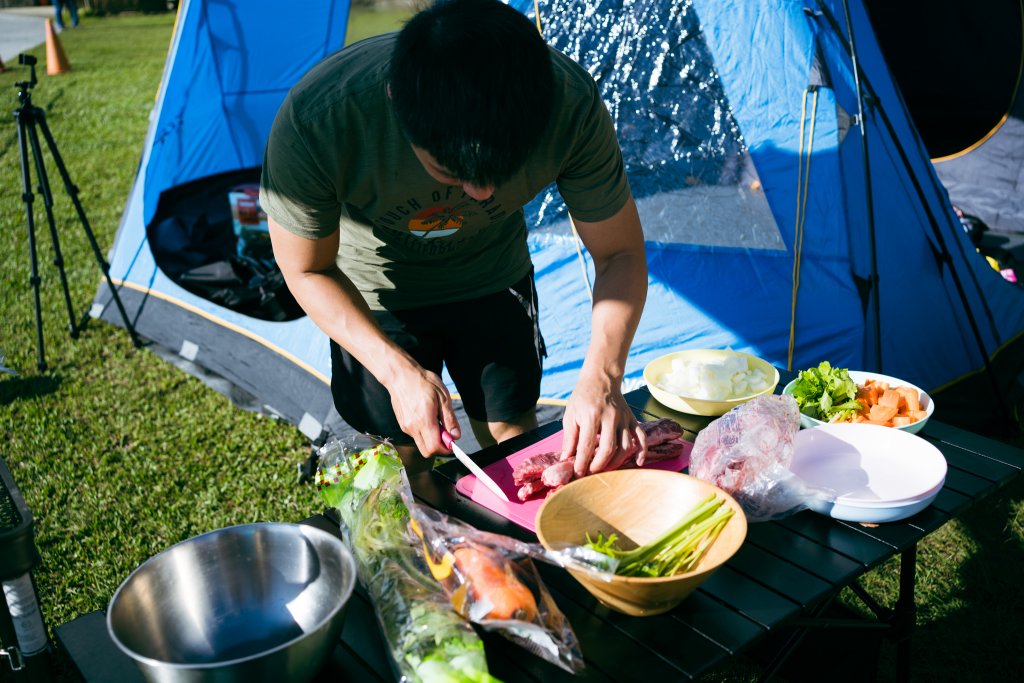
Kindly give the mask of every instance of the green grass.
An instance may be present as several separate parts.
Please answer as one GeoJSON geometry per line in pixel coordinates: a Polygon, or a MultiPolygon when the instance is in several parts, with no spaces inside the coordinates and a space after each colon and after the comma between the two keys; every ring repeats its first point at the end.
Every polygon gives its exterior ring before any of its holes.
{"type": "MultiPolygon", "coordinates": [[[[308,454],[308,441],[293,427],[238,410],[225,398],[147,351],[134,349],[125,331],[92,320],[74,341],[67,334],[67,318],[40,196],[35,202],[48,373],[37,373],[33,306],[16,128],[9,114],[0,119],[0,295],[3,301],[0,346],[18,377],[0,376],[0,454],[8,465],[35,518],[36,541],[43,560],[35,573],[45,619],[51,628],[106,605],[115,589],[133,568],[175,542],[218,527],[263,520],[298,520],[319,509],[314,490],[295,485],[295,465],[308,454]]],[[[57,76],[46,76],[43,46],[30,52],[39,58],[39,84],[33,91],[34,102],[43,109],[101,248],[110,247],[138,164],[173,25],[173,14],[84,18],[80,27],[59,36],[73,70],[57,76]]],[[[54,210],[76,319],[83,319],[102,275],[66,192],[46,154],[54,193],[54,210]]],[[[10,112],[17,107],[15,81],[27,79],[27,66],[0,75],[0,91],[10,112]]]]}
{"type": "MultiPolygon", "coordinates": [[[[313,490],[294,484],[295,465],[308,454],[308,442],[294,427],[241,411],[216,392],[144,350],[135,350],[123,329],[89,321],[78,340],[71,340],[40,198],[36,209],[48,373],[37,373],[33,305],[14,119],[7,114],[0,118],[0,347],[19,376],[0,375],[0,449],[35,517],[37,543],[43,561],[35,573],[45,617],[50,628],[106,606],[117,585],[144,560],[180,540],[219,527],[261,520],[297,520],[321,508],[313,490]]],[[[38,48],[40,83],[34,91],[35,104],[43,107],[102,249],[110,246],[135,173],[171,33],[173,15],[85,17],[80,28],[60,35],[73,70],[60,76],[45,76],[45,50],[38,48]]],[[[1020,481],[928,538],[920,549],[914,675],[919,680],[1011,680],[1024,668],[1018,637],[1024,630],[1021,578],[1024,574],[1024,481],[1020,481]]],[[[101,276],[72,207],[51,164],[56,219],[77,320],[84,317],[101,276]]],[[[897,577],[895,562],[871,571],[865,583],[886,603],[895,596],[897,577]]],[[[403,13],[374,15],[353,21],[352,39],[397,27],[403,13]]],[[[15,81],[27,78],[27,68],[17,66],[0,77],[0,101],[10,112],[17,106],[15,81]]],[[[749,680],[751,670],[742,662],[708,678],[715,680],[749,680]]],[[[892,649],[883,648],[883,680],[891,680],[892,649]]],[[[0,681],[7,673],[0,660],[0,681]]]]}
{"type": "Polygon", "coordinates": [[[356,13],[351,16],[346,35],[346,44],[350,44],[368,37],[400,29],[404,21],[410,14],[409,10],[396,9],[369,11],[356,13]]]}

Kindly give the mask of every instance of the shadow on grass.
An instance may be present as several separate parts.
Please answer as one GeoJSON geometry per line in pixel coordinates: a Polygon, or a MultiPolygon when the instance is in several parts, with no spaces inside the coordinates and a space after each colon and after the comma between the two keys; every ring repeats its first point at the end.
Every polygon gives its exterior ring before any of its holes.
{"type": "MultiPolygon", "coordinates": [[[[957,605],[932,620],[919,619],[912,636],[912,680],[1002,681],[1019,680],[1024,669],[1024,651],[1020,647],[1020,634],[1024,632],[1024,593],[1019,588],[1024,572],[1024,476],[1019,476],[1002,489],[978,502],[969,510],[957,518],[958,533],[972,549],[968,558],[959,564],[954,576],[943,579],[940,568],[934,578],[923,577],[920,557],[918,568],[918,589],[924,579],[948,591],[948,598],[957,605]]],[[[895,669],[895,645],[885,640],[882,644],[878,681],[900,683],[892,674],[895,669]]],[[[1018,448],[1024,447],[1024,435],[998,438],[1018,448]]],[[[955,556],[963,548],[938,546],[943,555],[955,556]]],[[[917,603],[920,610],[922,598],[919,591],[917,603]]]]}
{"type": "Polygon", "coordinates": [[[935,680],[945,672],[962,680],[1019,680],[1024,670],[1024,650],[1020,646],[1020,638],[1024,630],[1024,596],[1020,584],[1024,571],[1024,541],[1021,536],[1024,523],[1024,477],[1020,477],[996,494],[982,501],[961,517],[960,524],[978,548],[960,567],[959,574],[962,585],[958,596],[965,606],[931,623],[919,624],[915,629],[913,640],[914,659],[928,659],[927,669],[935,680]]]}
{"type": "Polygon", "coordinates": [[[61,386],[63,378],[59,376],[43,375],[42,376],[20,377],[11,377],[0,381],[0,405],[8,405],[19,399],[29,399],[52,394],[61,386]]]}

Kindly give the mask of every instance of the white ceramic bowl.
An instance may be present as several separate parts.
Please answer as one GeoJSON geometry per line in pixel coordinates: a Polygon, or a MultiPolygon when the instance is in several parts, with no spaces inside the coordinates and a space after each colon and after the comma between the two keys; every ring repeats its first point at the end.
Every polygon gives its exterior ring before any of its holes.
{"type": "Polygon", "coordinates": [[[834,493],[832,499],[823,498],[811,501],[811,510],[842,520],[874,523],[894,521],[912,516],[929,505],[942,489],[947,471],[947,463],[939,450],[928,441],[908,432],[871,424],[824,424],[818,428],[800,431],[797,435],[790,470],[810,485],[834,493]]]}
{"type": "Polygon", "coordinates": [[[917,502],[898,504],[893,504],[883,507],[868,507],[854,506],[837,503],[820,503],[810,507],[814,511],[839,520],[870,524],[888,523],[909,518],[927,508],[935,498],[936,493],[932,496],[917,502]]]}
{"type": "MultiPolygon", "coordinates": [[[[922,389],[904,380],[878,373],[850,370],[849,374],[851,379],[859,386],[863,385],[868,379],[874,379],[879,381],[888,382],[891,388],[901,386],[910,387],[918,392],[920,405],[927,413],[926,417],[908,425],[888,428],[915,434],[923,428],[934,412],[934,403],[929,395],[922,389]]],[[[801,413],[801,426],[807,428],[820,426],[830,423],[810,417],[801,413]]],[[[791,394],[797,380],[795,379],[784,387],[782,394],[791,394]]]]}
{"type": "Polygon", "coordinates": [[[750,354],[728,350],[712,349],[692,349],[670,353],[649,362],[644,371],[644,379],[652,396],[665,406],[684,413],[705,416],[722,416],[734,407],[747,402],[760,395],[772,393],[779,382],[779,374],[777,369],[766,361],[750,354]],[[677,395],[658,386],[664,375],[671,372],[673,361],[678,359],[688,361],[718,361],[731,356],[741,356],[746,358],[748,369],[760,369],[768,379],[768,385],[763,390],[740,397],[722,400],[711,400],[677,395]]]}

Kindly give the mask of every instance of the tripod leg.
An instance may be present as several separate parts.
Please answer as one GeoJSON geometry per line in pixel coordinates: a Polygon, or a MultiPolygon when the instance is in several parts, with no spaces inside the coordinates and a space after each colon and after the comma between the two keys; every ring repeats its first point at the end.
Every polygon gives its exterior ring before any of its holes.
{"type": "Polygon", "coordinates": [[[37,342],[37,366],[40,372],[45,372],[47,368],[45,360],[40,293],[40,281],[38,269],[33,208],[34,196],[31,189],[31,180],[28,157],[27,124],[22,117],[23,112],[19,110],[14,113],[17,123],[17,129],[23,185],[22,198],[25,204],[30,255],[30,283],[34,291],[34,299],[37,342]]]}
{"type": "Polygon", "coordinates": [[[93,252],[95,258],[105,278],[113,299],[132,340],[133,345],[137,348],[141,347],[141,342],[132,323],[129,318],[109,273],[110,267],[103,255],[78,196],[78,189],[72,181],[45,119],[45,113],[42,109],[36,108],[37,119],[66,190],[75,208],[93,252]]]}
{"type": "Polygon", "coordinates": [[[57,267],[62,287],[63,295],[68,314],[69,334],[73,339],[79,337],[72,303],[57,229],[53,212],[53,199],[35,124],[38,119],[34,116],[29,118],[26,128],[31,145],[39,184],[39,190],[42,195],[49,230],[54,250],[54,258],[53,263],[57,267]]]}

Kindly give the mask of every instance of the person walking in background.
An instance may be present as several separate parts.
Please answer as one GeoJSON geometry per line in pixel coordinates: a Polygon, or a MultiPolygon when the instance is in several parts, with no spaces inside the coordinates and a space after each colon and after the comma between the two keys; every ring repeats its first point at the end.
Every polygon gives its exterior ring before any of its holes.
{"type": "Polygon", "coordinates": [[[72,28],[77,27],[79,22],[78,12],[75,0],[52,0],[55,13],[55,24],[58,29],[63,30],[64,26],[62,16],[64,7],[68,9],[70,16],[72,28]]]}

